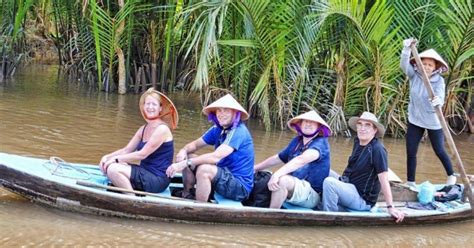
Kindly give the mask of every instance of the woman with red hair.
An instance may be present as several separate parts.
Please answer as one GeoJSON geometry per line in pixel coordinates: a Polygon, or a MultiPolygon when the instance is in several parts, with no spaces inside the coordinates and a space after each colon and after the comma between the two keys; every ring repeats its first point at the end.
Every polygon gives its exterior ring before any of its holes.
{"type": "Polygon", "coordinates": [[[160,92],[150,88],[141,96],[139,104],[141,114],[147,123],[140,127],[126,146],[102,157],[100,164],[100,169],[111,181],[114,186],[131,190],[140,190],[148,192],[158,193],[163,191],[168,187],[170,180],[166,174],[166,170],[172,162],[174,150],[173,137],[171,130],[176,128],[178,120],[178,114],[176,108],[169,98],[160,92]],[[140,161],[139,165],[132,163],[135,161],[140,161]]]}

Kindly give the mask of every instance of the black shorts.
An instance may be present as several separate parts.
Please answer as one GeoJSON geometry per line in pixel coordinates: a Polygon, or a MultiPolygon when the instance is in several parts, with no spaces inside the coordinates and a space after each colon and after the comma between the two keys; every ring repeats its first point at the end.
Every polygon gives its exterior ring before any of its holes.
{"type": "Polygon", "coordinates": [[[137,165],[132,165],[131,170],[131,177],[130,179],[133,189],[138,190],[154,193],[159,193],[164,191],[168,187],[170,183],[170,179],[166,175],[162,177],[155,175],[149,171],[137,165]]]}

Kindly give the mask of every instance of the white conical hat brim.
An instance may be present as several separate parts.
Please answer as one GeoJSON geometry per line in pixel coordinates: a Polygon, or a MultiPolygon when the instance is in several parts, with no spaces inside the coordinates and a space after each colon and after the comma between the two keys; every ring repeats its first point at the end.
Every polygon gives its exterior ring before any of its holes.
{"type": "Polygon", "coordinates": [[[227,108],[236,110],[241,112],[241,120],[247,120],[249,117],[249,115],[245,109],[229,94],[227,94],[204,108],[202,111],[205,115],[209,115],[209,113],[214,112],[219,108],[227,108]]]}
{"type": "MultiPolygon", "coordinates": [[[[436,61],[441,64],[441,71],[442,73],[447,72],[449,68],[448,65],[438,53],[433,49],[428,49],[430,50],[423,51],[423,52],[419,54],[420,59],[425,58],[430,58],[435,60],[436,61]]],[[[412,58],[411,61],[412,65],[416,63],[414,58],[412,58]]]]}
{"type": "Polygon", "coordinates": [[[296,130],[290,125],[293,124],[294,124],[302,120],[314,121],[326,127],[330,130],[330,126],[322,119],[322,117],[313,110],[314,111],[310,111],[297,116],[293,118],[287,122],[287,126],[292,130],[296,132],[296,130]]]}

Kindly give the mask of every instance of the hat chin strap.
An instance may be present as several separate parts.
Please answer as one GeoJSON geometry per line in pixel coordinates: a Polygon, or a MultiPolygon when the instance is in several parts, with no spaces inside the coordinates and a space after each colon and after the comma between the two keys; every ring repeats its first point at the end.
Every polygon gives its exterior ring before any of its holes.
{"type": "Polygon", "coordinates": [[[241,112],[239,111],[237,111],[231,124],[231,127],[225,128],[222,126],[220,124],[215,113],[214,112],[210,112],[208,115],[208,121],[212,122],[218,127],[222,129],[231,129],[237,127],[240,122],[241,112]]]}
{"type": "Polygon", "coordinates": [[[145,112],[144,115],[146,120],[151,120],[149,121],[158,119],[161,117],[159,115],[155,117],[151,117],[153,118],[148,117],[148,116],[145,112]]]}
{"type": "Polygon", "coordinates": [[[315,136],[320,131],[321,127],[320,127],[313,133],[309,135],[303,133],[299,125],[297,124],[291,124],[291,125],[297,132],[299,136],[304,136],[302,137],[310,138],[315,136]]]}
{"type": "Polygon", "coordinates": [[[296,130],[299,136],[304,136],[302,137],[310,138],[315,136],[320,132],[322,133],[322,137],[328,137],[330,136],[330,132],[328,128],[323,125],[319,125],[321,126],[313,133],[309,135],[303,133],[299,125],[294,123],[290,125],[296,130]]]}

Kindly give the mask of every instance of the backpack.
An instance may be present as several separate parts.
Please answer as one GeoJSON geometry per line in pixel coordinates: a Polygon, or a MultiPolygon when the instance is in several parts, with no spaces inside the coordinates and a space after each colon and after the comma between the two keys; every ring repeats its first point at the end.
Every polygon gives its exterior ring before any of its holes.
{"type": "Polygon", "coordinates": [[[268,182],[273,174],[268,171],[257,171],[254,176],[254,185],[252,190],[250,193],[248,198],[241,203],[245,206],[260,207],[268,208],[270,205],[271,196],[271,192],[268,188],[268,182]]]}

